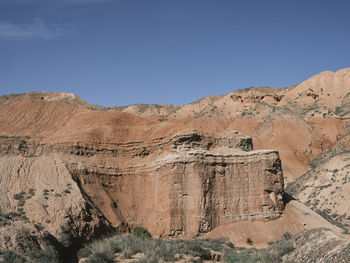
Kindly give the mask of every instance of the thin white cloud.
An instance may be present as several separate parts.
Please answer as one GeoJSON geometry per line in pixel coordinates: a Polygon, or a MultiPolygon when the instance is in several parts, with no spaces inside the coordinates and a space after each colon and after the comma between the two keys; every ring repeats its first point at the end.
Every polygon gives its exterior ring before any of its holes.
{"type": "Polygon", "coordinates": [[[17,38],[15,39],[32,38],[39,38],[49,40],[53,38],[61,36],[65,33],[63,29],[57,26],[50,26],[46,24],[40,19],[36,19],[32,22],[27,24],[16,24],[8,22],[0,22],[0,38],[5,39],[12,39],[17,38]]]}

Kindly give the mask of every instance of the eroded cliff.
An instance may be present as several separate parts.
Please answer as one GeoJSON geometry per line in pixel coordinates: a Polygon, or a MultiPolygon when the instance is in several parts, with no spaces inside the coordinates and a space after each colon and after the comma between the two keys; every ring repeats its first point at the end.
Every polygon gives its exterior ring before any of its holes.
{"type": "MultiPolygon", "coordinates": [[[[289,183],[306,171],[308,163],[342,138],[349,130],[349,98],[348,87],[350,70],[346,69],[335,73],[325,72],[299,85],[279,90],[266,87],[238,91],[222,96],[209,97],[185,106],[161,105],[134,105],[129,107],[105,108],[88,104],[73,95],[44,92],[0,97],[0,192],[2,233],[7,233],[9,225],[17,226],[25,224],[30,229],[33,237],[46,235],[49,239],[37,240],[41,245],[53,239],[60,243],[62,233],[74,242],[87,240],[112,228],[127,231],[138,225],[146,226],[155,237],[192,237],[212,233],[219,229],[232,228],[232,224],[243,222],[263,222],[281,217],[284,211],[282,167],[278,152],[271,150],[253,150],[252,137],[257,149],[271,148],[280,151],[284,172],[289,183]]],[[[5,235],[5,249],[17,248],[19,242],[5,235]]],[[[307,223],[299,223],[294,232],[302,230],[307,223]]],[[[288,222],[294,221],[292,214],[288,222]]]]}
{"type": "MultiPolygon", "coordinates": [[[[134,156],[135,161],[132,165],[119,165],[119,169],[108,167],[97,166],[91,163],[71,163],[70,168],[75,179],[84,191],[114,225],[126,224],[130,226],[142,225],[148,228],[153,235],[161,237],[172,236],[193,237],[210,231],[216,227],[237,221],[248,220],[266,220],[280,217],[283,211],[283,178],[280,160],[277,151],[252,151],[251,138],[243,137],[238,133],[226,134],[221,137],[205,136],[197,133],[177,134],[154,152],[145,150],[153,147],[142,146],[139,150],[140,154],[135,155],[132,150],[129,154],[134,156]]],[[[123,160],[117,161],[117,155],[114,161],[121,164],[123,160]]]]}
{"type": "MultiPolygon", "coordinates": [[[[46,233],[59,243],[68,241],[67,245],[85,241],[113,228],[126,231],[140,225],[149,229],[153,236],[166,238],[179,237],[189,238],[205,234],[220,226],[224,226],[237,221],[276,219],[283,214],[283,176],[278,152],[270,150],[253,150],[252,139],[238,132],[230,131],[216,134],[185,130],[161,137],[154,136],[144,141],[94,142],[92,140],[56,142],[39,141],[37,136],[2,136],[0,152],[1,190],[0,207],[2,213],[14,213],[35,231],[46,233]]],[[[19,244],[9,240],[2,249],[18,249],[19,244]]],[[[129,130],[138,127],[129,125],[129,130]]]]}

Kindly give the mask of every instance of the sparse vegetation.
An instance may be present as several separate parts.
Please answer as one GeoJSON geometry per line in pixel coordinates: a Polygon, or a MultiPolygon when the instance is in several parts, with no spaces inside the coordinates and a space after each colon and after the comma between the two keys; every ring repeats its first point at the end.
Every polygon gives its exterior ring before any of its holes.
{"type": "Polygon", "coordinates": [[[320,106],[316,104],[313,104],[311,107],[304,109],[304,111],[300,114],[304,116],[308,113],[311,112],[317,112],[319,110],[320,106]]]}
{"type": "Polygon", "coordinates": [[[252,245],[253,243],[253,242],[248,236],[246,243],[247,241],[247,244],[252,245]]]}
{"type": "Polygon", "coordinates": [[[26,255],[28,256],[30,260],[29,262],[42,263],[56,263],[60,262],[59,260],[59,256],[57,252],[53,246],[48,246],[43,250],[38,250],[30,252],[26,255]]]}
{"type": "Polygon", "coordinates": [[[12,197],[16,200],[23,200],[25,193],[23,190],[22,192],[16,194],[12,197]]]}
{"type": "Polygon", "coordinates": [[[284,232],[283,234],[283,238],[286,240],[290,240],[292,238],[292,234],[289,232],[284,232]]]}
{"type": "Polygon", "coordinates": [[[44,197],[47,201],[49,198],[49,190],[48,189],[44,189],[43,192],[44,197]]]}
{"type": "Polygon", "coordinates": [[[72,240],[72,236],[68,229],[67,229],[63,227],[61,227],[61,232],[60,232],[58,241],[64,246],[67,247],[71,244],[72,240]]]}
{"type": "Polygon", "coordinates": [[[44,228],[40,223],[36,223],[35,225],[34,223],[34,227],[39,231],[43,230],[44,228]]]}
{"type": "Polygon", "coordinates": [[[35,189],[31,188],[30,188],[28,193],[29,193],[30,196],[34,196],[35,194],[35,189]]]}
{"type": "Polygon", "coordinates": [[[25,258],[19,255],[13,251],[3,251],[2,253],[1,251],[2,257],[2,263],[25,263],[28,261],[25,258]]]}
{"type": "Polygon", "coordinates": [[[231,242],[227,242],[227,238],[211,239],[175,240],[163,240],[148,238],[132,235],[127,236],[115,235],[92,243],[81,249],[78,253],[78,258],[87,258],[87,262],[91,263],[100,262],[114,262],[113,259],[118,258],[131,258],[138,253],[142,253],[141,258],[133,262],[158,262],[161,260],[167,262],[173,262],[181,259],[188,258],[192,262],[213,261],[217,260],[227,262],[267,262],[265,263],[282,262],[283,256],[292,252],[294,247],[291,241],[293,237],[290,233],[285,232],[282,239],[276,242],[272,242],[269,247],[265,249],[247,248],[236,247],[231,242]],[[214,260],[219,254],[219,259],[214,260]]]}
{"type": "Polygon", "coordinates": [[[342,229],[344,234],[347,234],[349,226],[346,224],[341,223],[339,220],[333,219],[336,218],[340,218],[340,216],[339,215],[334,213],[332,215],[330,209],[319,210],[319,209],[315,211],[329,222],[334,225],[342,229]]]}
{"type": "Polygon", "coordinates": [[[0,253],[2,257],[1,263],[56,263],[60,262],[58,253],[57,252],[54,247],[48,245],[45,249],[41,250],[37,250],[31,251],[27,253],[21,254],[19,254],[14,251],[0,251],[0,253]]]}
{"type": "Polygon", "coordinates": [[[133,235],[136,237],[144,239],[147,238],[152,238],[152,237],[148,230],[147,229],[140,226],[137,226],[133,231],[133,235]]]}
{"type": "Polygon", "coordinates": [[[23,214],[19,213],[12,212],[6,213],[1,213],[0,211],[0,226],[3,226],[10,225],[12,220],[14,220],[18,219],[23,218],[23,214]]]}

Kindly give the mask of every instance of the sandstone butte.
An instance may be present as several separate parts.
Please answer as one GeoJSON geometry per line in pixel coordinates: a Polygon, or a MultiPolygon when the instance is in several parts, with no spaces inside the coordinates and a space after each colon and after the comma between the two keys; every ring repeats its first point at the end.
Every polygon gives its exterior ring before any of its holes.
{"type": "MultiPolygon", "coordinates": [[[[324,72],[296,85],[283,89],[264,87],[253,87],[224,95],[208,97],[185,106],[167,105],[136,105],[106,108],[89,104],[72,94],[41,92],[0,96],[0,215],[12,215],[0,221],[0,250],[12,249],[22,252],[42,247],[56,241],[72,251],[87,241],[115,230],[128,231],[136,226],[146,227],[154,237],[164,238],[227,237],[236,245],[246,245],[247,237],[251,238],[256,246],[265,246],[270,241],[278,240],[285,231],[295,234],[305,229],[325,227],[339,234],[342,230],[316,213],[316,209],[330,208],[326,200],[315,205],[311,192],[303,192],[315,183],[320,187],[334,182],[322,179],[328,167],[325,161],[316,173],[308,164],[317,157],[329,156],[329,150],[341,148],[345,155],[350,145],[347,140],[350,128],[350,69],[343,69],[336,72],[324,72]],[[288,185],[303,203],[296,200],[284,190],[284,183],[288,185]]],[[[341,189],[344,203],[337,211],[341,211],[340,223],[350,223],[349,197],[350,179],[342,184],[333,185],[341,189]]],[[[334,162],[332,169],[341,162],[344,178],[348,175],[350,156],[334,162]]],[[[316,192],[326,198],[331,198],[329,192],[316,192]]]]}

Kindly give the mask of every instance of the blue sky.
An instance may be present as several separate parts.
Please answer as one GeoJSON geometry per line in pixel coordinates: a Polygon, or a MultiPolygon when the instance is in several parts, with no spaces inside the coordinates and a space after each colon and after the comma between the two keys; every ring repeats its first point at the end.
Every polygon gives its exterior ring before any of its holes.
{"type": "Polygon", "coordinates": [[[278,88],[293,85],[325,70],[335,71],[350,66],[350,0],[296,0],[292,1],[250,0],[243,1],[235,0],[0,0],[0,94],[19,93],[38,91],[72,92],[90,103],[106,106],[148,103],[186,104],[209,95],[225,94],[234,90],[254,86],[270,86],[278,88]]]}

